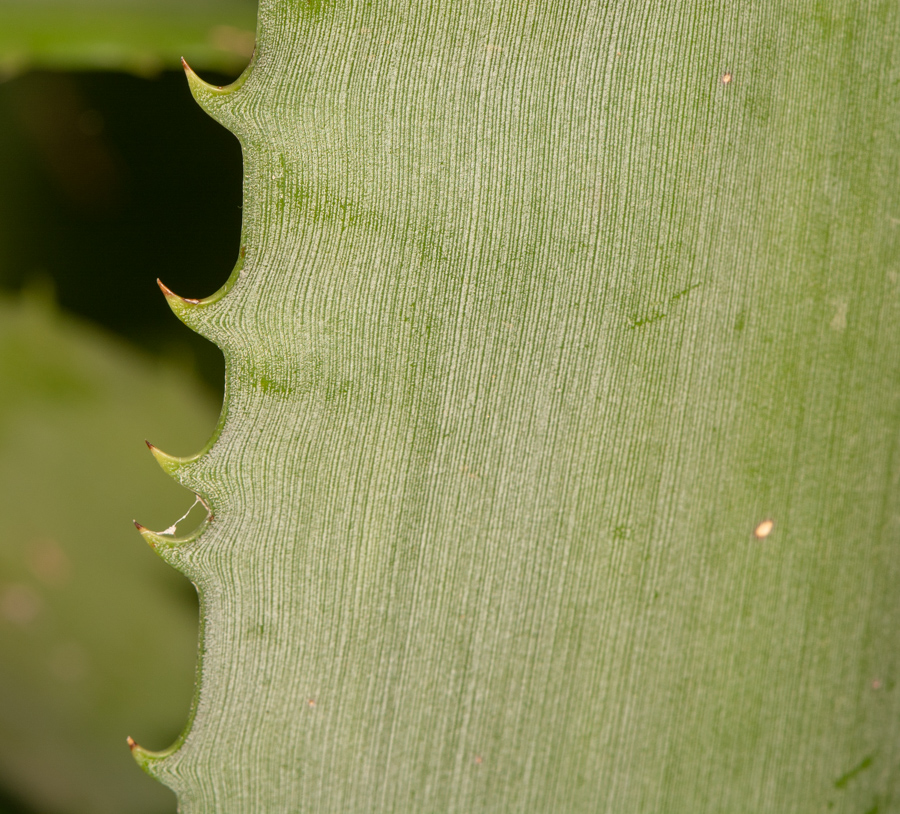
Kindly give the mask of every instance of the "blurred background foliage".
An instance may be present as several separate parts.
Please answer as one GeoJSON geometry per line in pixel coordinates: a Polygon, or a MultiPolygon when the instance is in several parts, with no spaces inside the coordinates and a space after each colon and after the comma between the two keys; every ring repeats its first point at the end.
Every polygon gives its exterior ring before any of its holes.
{"type": "MultiPolygon", "coordinates": [[[[142,443],[146,437],[172,454],[188,454],[202,447],[214,427],[222,390],[222,360],[217,349],[176,322],[156,287],[157,276],[184,296],[206,296],[223,284],[236,258],[240,230],[241,156],[236,139],[204,115],[190,97],[178,60],[183,55],[212,82],[227,83],[239,73],[251,54],[257,3],[249,0],[0,0],[0,814],[161,814],[175,810],[174,796],[136,769],[124,741],[127,734],[151,749],[169,746],[187,720],[196,656],[196,599],[190,584],[156,558],[130,525],[132,517],[160,531],[188,510],[194,498],[160,471],[142,443]]],[[[179,531],[200,520],[197,506],[179,531]]]]}

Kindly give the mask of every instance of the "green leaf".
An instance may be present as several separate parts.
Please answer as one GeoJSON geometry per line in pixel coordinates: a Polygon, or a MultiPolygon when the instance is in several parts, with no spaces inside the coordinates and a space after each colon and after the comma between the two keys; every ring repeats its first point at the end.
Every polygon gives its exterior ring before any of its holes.
{"type": "Polygon", "coordinates": [[[0,76],[32,68],[63,70],[88,69],[114,69],[146,74],[174,68],[184,56],[195,66],[229,72],[240,70],[247,62],[253,49],[256,3],[252,0],[4,0],[0,12],[0,76]]]}
{"type": "Polygon", "coordinates": [[[158,561],[149,550],[133,544],[132,511],[150,524],[182,514],[194,497],[163,478],[140,439],[142,433],[181,449],[197,443],[215,423],[213,404],[188,376],[152,360],[37,301],[0,299],[0,703],[0,786],[37,811],[64,814],[117,814],[121,811],[155,813],[173,809],[171,794],[135,771],[124,741],[129,731],[139,731],[150,743],[164,744],[173,738],[190,707],[197,629],[191,586],[158,561]]]}
{"type": "Polygon", "coordinates": [[[205,631],[196,714],[182,740],[166,753],[134,752],[144,767],[178,792],[182,814],[337,812],[735,812],[896,810],[900,753],[900,490],[900,139],[900,7],[895,2],[768,4],[527,3],[299,2],[267,0],[261,4],[256,62],[233,87],[220,90],[188,76],[199,104],[239,136],[246,156],[242,255],[227,287],[206,301],[169,299],[177,315],[224,350],[227,368],[225,419],[209,450],[169,466],[179,481],[204,495],[215,518],[195,537],[160,552],[198,583],[205,631]]]}

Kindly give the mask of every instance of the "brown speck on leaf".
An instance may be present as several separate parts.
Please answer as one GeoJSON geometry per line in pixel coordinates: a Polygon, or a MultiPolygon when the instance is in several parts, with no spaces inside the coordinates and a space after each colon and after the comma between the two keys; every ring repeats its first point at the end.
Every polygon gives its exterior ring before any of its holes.
{"type": "Polygon", "coordinates": [[[727,85],[732,82],[733,76],[731,72],[727,72],[722,75],[721,80],[722,84],[727,85]]]}
{"type": "Polygon", "coordinates": [[[316,703],[314,699],[308,699],[307,703],[310,708],[314,708],[316,707],[316,703]]]}
{"type": "Polygon", "coordinates": [[[480,755],[476,755],[474,759],[475,764],[478,765],[482,765],[483,761],[483,759],[480,755]]]}
{"type": "Polygon", "coordinates": [[[774,527],[774,522],[770,519],[766,519],[757,525],[757,526],[754,530],[754,536],[758,539],[764,539],[770,535],[774,527]]]}
{"type": "Polygon", "coordinates": [[[882,682],[880,680],[876,679],[871,682],[871,688],[874,690],[878,690],[882,687],[882,682]]]}

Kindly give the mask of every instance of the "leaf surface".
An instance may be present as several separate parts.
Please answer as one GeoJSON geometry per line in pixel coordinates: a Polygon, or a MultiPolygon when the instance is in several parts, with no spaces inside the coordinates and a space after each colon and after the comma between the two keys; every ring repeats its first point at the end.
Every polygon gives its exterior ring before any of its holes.
{"type": "Polygon", "coordinates": [[[198,583],[205,632],[197,711],[183,739],[165,754],[135,750],[140,763],[179,793],[182,814],[333,812],[635,812],[892,811],[900,804],[898,479],[900,283],[900,6],[893,2],[768,4],[537,2],[383,3],[266,1],[261,5],[256,61],[234,86],[221,91],[188,75],[199,104],[240,137],[246,161],[242,255],[226,288],[204,301],[169,299],[180,318],[224,349],[227,371],[225,418],[211,448],[196,458],[163,462],[179,481],[206,496],[214,517],[198,536],[156,550],[198,583]]]}

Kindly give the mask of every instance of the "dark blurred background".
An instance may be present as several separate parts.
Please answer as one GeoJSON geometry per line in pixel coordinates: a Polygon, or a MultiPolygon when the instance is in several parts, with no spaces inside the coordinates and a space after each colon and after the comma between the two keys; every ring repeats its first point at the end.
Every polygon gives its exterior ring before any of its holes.
{"type": "MultiPolygon", "coordinates": [[[[124,742],[129,734],[150,750],[168,747],[187,721],[195,678],[197,599],[190,583],[156,558],[130,525],[133,518],[161,531],[190,507],[194,497],[169,479],[155,464],[142,443],[148,437],[171,454],[188,455],[202,447],[213,430],[223,391],[223,365],[220,351],[174,318],[156,284],[157,277],[183,296],[206,297],[225,282],[237,257],[241,217],[241,155],[238,140],[204,114],[191,97],[177,58],[183,53],[205,79],[218,85],[233,81],[248,60],[254,42],[255,0],[0,0],[0,814],[172,814],[175,796],[139,771],[124,742]]],[[[197,506],[177,533],[203,519],[197,506]]]]}
{"type": "MultiPolygon", "coordinates": [[[[116,73],[30,72],[0,84],[0,286],[11,293],[33,284],[52,286],[60,307],[98,323],[154,353],[164,354],[197,371],[211,388],[222,390],[222,355],[208,342],[179,326],[156,286],[157,276],[183,297],[208,296],[224,282],[236,258],[239,239],[242,171],[240,147],[235,137],[203,113],[191,97],[181,70],[144,78],[116,73]]],[[[228,83],[234,76],[206,73],[204,78],[216,84],[228,83]]]]}

